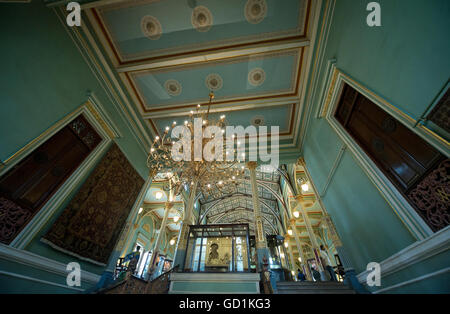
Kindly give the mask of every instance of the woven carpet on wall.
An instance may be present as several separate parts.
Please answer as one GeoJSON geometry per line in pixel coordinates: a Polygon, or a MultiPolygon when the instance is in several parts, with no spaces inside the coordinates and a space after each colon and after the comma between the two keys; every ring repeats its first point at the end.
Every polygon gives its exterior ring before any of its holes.
{"type": "Polygon", "coordinates": [[[120,234],[122,228],[144,183],[143,179],[136,171],[115,143],[114,143],[75,196],[47,233],[40,240],[56,249],[99,265],[106,265],[120,234]]]}

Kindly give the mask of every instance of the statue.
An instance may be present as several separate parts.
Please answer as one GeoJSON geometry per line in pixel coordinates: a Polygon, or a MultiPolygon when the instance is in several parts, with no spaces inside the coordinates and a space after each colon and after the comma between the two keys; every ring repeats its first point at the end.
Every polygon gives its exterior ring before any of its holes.
{"type": "Polygon", "coordinates": [[[210,247],[211,251],[209,255],[208,262],[208,264],[218,264],[219,260],[219,256],[218,249],[219,248],[218,244],[214,243],[212,243],[210,247]]]}

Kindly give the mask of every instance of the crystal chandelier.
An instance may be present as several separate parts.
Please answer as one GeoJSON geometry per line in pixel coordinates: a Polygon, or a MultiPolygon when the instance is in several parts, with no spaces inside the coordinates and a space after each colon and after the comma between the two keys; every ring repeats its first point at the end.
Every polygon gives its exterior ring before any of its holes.
{"type": "MultiPolygon", "coordinates": [[[[235,134],[232,135],[233,149],[225,148],[225,142],[222,142],[222,153],[225,152],[222,159],[218,158],[209,161],[202,156],[201,159],[194,158],[194,149],[191,149],[191,156],[190,160],[175,160],[172,156],[172,147],[175,143],[169,135],[170,129],[176,126],[175,120],[171,127],[167,126],[162,137],[156,136],[147,159],[147,165],[152,176],[156,175],[172,181],[171,185],[167,184],[164,189],[174,189],[174,195],[179,195],[183,187],[187,188],[197,183],[197,187],[203,194],[206,198],[216,190],[224,194],[230,194],[237,186],[239,179],[243,177],[245,167],[241,164],[245,157],[245,153],[238,157],[234,146],[235,134]]],[[[201,119],[201,124],[202,134],[208,126],[219,127],[223,136],[227,125],[225,115],[221,115],[219,119],[214,120],[210,118],[210,107],[214,95],[211,91],[209,95],[209,103],[206,111],[201,109],[201,104],[198,105],[195,112],[191,110],[188,120],[184,121],[184,126],[189,130],[190,134],[196,134],[194,128],[194,119],[201,119]]],[[[195,140],[200,141],[202,153],[206,144],[214,138],[213,134],[211,138],[197,137],[194,135],[190,140],[191,148],[195,148],[195,140]]]]}

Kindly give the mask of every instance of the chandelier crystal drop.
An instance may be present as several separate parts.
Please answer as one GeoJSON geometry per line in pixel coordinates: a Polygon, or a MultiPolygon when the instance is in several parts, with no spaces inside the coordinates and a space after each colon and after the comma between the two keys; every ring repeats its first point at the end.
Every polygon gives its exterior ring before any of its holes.
{"type": "MultiPolygon", "coordinates": [[[[174,189],[174,195],[179,195],[184,187],[186,189],[191,188],[197,181],[197,188],[206,197],[217,190],[224,194],[229,194],[235,189],[239,181],[244,175],[245,167],[243,166],[244,156],[238,158],[235,147],[236,136],[232,136],[233,143],[232,148],[227,150],[226,144],[226,140],[222,141],[222,153],[222,158],[215,158],[211,161],[206,160],[202,154],[201,159],[194,159],[194,142],[195,140],[201,144],[201,149],[203,153],[206,144],[213,140],[213,135],[209,138],[203,138],[203,133],[208,126],[219,127],[223,136],[227,125],[224,114],[220,118],[215,120],[210,117],[210,109],[214,94],[210,91],[207,110],[202,110],[201,105],[197,105],[196,111],[191,110],[189,114],[189,118],[184,121],[184,125],[193,136],[191,138],[191,156],[190,160],[181,160],[177,161],[172,158],[172,147],[175,143],[169,135],[170,129],[176,127],[176,121],[172,123],[171,127],[167,126],[162,137],[156,136],[152,144],[147,160],[147,165],[150,169],[150,175],[162,177],[172,182],[171,185],[167,184],[164,188],[165,190],[174,189]],[[201,126],[202,130],[200,137],[196,137],[194,130],[194,119],[201,119],[201,126]]],[[[216,154],[214,147],[212,152],[216,154]]]]}

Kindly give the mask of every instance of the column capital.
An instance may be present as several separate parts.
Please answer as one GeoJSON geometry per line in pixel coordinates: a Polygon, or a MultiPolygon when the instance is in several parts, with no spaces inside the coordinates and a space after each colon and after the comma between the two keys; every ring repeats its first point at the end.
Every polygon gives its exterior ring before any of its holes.
{"type": "Polygon", "coordinates": [[[170,210],[174,205],[174,203],[172,202],[165,202],[165,208],[170,210]]]}
{"type": "Polygon", "coordinates": [[[304,157],[299,157],[297,160],[297,164],[301,165],[305,165],[305,161],[304,157]]]}
{"type": "Polygon", "coordinates": [[[255,170],[257,166],[257,162],[255,161],[250,161],[246,163],[247,168],[249,168],[251,170],[255,170]]]}
{"type": "Polygon", "coordinates": [[[149,177],[153,178],[154,177],[155,177],[157,173],[157,169],[155,168],[151,168],[149,171],[149,177]]]}
{"type": "Polygon", "coordinates": [[[295,218],[292,218],[289,220],[290,224],[295,226],[296,220],[295,218]]]}
{"type": "Polygon", "coordinates": [[[294,198],[296,199],[296,201],[300,202],[304,200],[304,199],[303,195],[299,194],[300,195],[296,195],[294,198]]]}

